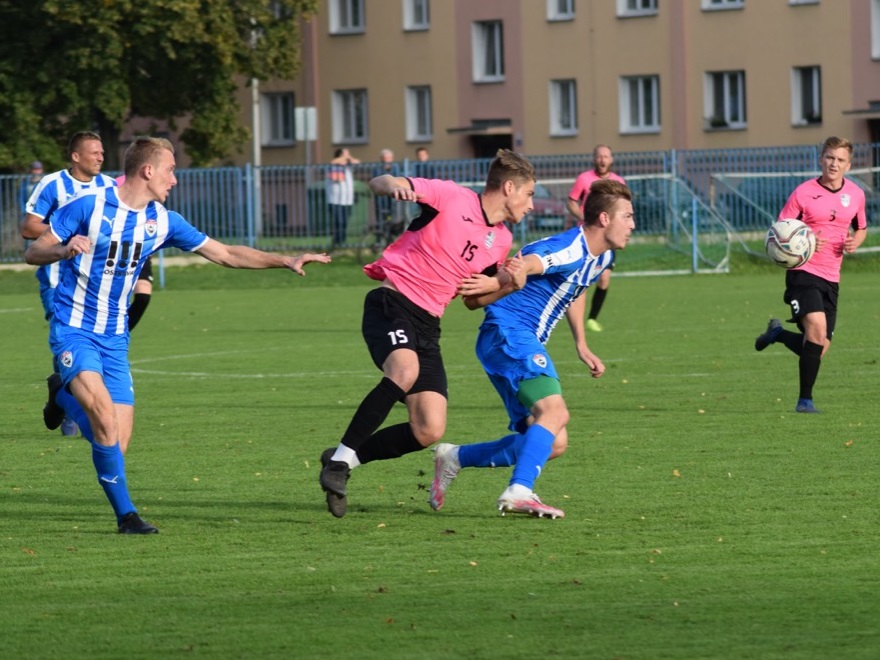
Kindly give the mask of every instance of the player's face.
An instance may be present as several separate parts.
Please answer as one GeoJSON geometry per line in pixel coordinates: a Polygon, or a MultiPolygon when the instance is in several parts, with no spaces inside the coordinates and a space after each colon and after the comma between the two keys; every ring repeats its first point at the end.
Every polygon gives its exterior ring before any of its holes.
{"type": "Polygon", "coordinates": [[[613,157],[610,149],[606,147],[603,147],[596,150],[594,154],[594,169],[597,175],[604,177],[608,174],[613,163],[613,157]]]}
{"type": "Polygon", "coordinates": [[[152,175],[149,181],[149,188],[156,200],[160,202],[164,203],[171,189],[176,185],[177,181],[175,174],[175,158],[171,151],[163,148],[156,157],[156,159],[152,166],[152,175]]]}
{"type": "Polygon", "coordinates": [[[822,183],[832,188],[836,188],[841,185],[845,174],[849,171],[851,164],[851,158],[848,149],[844,148],[838,148],[836,149],[826,149],[821,158],[820,163],[822,171],[822,183]]]}
{"type": "Polygon", "coordinates": [[[104,159],[104,150],[102,142],[98,140],[91,139],[83,141],[80,145],[78,150],[72,154],[72,168],[74,177],[81,180],[91,179],[100,173],[104,159]]]}
{"type": "Polygon", "coordinates": [[[634,216],[632,204],[629,200],[619,198],[609,214],[609,222],[605,231],[605,238],[610,249],[624,249],[627,243],[629,238],[635,227],[634,216]]]}
{"type": "Polygon", "coordinates": [[[508,190],[507,203],[508,221],[517,224],[522,221],[526,214],[530,212],[533,208],[533,199],[534,195],[535,181],[530,181],[523,183],[518,186],[512,181],[507,181],[505,184],[508,190]]]}

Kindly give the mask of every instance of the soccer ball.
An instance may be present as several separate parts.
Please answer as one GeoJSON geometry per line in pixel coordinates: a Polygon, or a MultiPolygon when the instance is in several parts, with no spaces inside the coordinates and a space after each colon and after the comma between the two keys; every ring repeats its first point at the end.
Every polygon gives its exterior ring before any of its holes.
{"type": "Polygon", "coordinates": [[[765,249],[770,259],[779,266],[786,268],[793,268],[801,266],[809,261],[816,249],[816,238],[814,233],[808,225],[798,219],[782,219],[774,223],[768,231],[765,241],[765,249]]]}

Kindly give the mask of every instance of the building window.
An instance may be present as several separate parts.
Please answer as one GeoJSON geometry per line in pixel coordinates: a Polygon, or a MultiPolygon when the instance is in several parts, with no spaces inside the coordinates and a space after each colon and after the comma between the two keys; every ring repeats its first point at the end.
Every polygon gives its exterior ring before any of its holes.
{"type": "Polygon", "coordinates": [[[661,125],[659,75],[645,76],[621,77],[619,84],[620,112],[620,133],[659,132],[661,125]]]}
{"type": "Polygon", "coordinates": [[[704,109],[707,129],[746,128],[746,102],[745,71],[731,71],[729,72],[709,72],[705,74],[704,83],[704,109]]]}
{"type": "Polygon", "coordinates": [[[871,16],[870,20],[871,24],[871,57],[876,60],[880,59],[880,0],[871,0],[871,16]]]}
{"type": "Polygon", "coordinates": [[[363,33],[365,30],[364,0],[328,0],[330,28],[330,34],[342,34],[363,33]]]}
{"type": "Polygon", "coordinates": [[[429,141],[433,139],[432,99],[431,86],[412,86],[406,88],[406,132],[408,141],[429,141]]]}
{"type": "Polygon", "coordinates": [[[295,110],[294,93],[273,93],[271,94],[262,94],[260,101],[261,125],[261,145],[266,146],[289,146],[295,144],[295,124],[294,120],[295,110]]]}
{"type": "Polygon", "coordinates": [[[577,110],[576,81],[571,79],[565,80],[554,80],[550,82],[550,134],[556,136],[565,136],[576,135],[578,131],[577,110]]]}
{"type": "Polygon", "coordinates": [[[333,123],[332,134],[334,143],[350,144],[355,143],[366,143],[368,138],[367,92],[364,88],[353,90],[337,90],[333,92],[332,115],[333,123]]]}
{"type": "Polygon", "coordinates": [[[574,19],[575,15],[575,0],[547,0],[547,21],[570,21],[574,19]]]}
{"type": "Polygon", "coordinates": [[[472,30],[473,64],[473,82],[499,82],[504,80],[504,60],[503,25],[501,21],[482,21],[473,23],[472,30]]]}
{"type": "Polygon", "coordinates": [[[739,9],[744,9],[745,0],[702,0],[702,10],[716,10],[739,9]]]}
{"type": "Polygon", "coordinates": [[[428,30],[430,26],[430,13],[429,0],[403,0],[404,29],[408,31],[419,31],[428,30]]]}
{"type": "Polygon", "coordinates": [[[792,69],[791,89],[792,93],[792,125],[805,125],[822,123],[821,86],[821,69],[817,66],[810,67],[796,67],[792,69]]]}
{"type": "Polygon", "coordinates": [[[789,0],[789,5],[802,5],[815,4],[819,4],[820,0],[789,0]]]}
{"type": "Polygon", "coordinates": [[[617,17],[624,17],[641,16],[652,15],[656,15],[658,12],[657,0],[617,0],[617,17]]]}

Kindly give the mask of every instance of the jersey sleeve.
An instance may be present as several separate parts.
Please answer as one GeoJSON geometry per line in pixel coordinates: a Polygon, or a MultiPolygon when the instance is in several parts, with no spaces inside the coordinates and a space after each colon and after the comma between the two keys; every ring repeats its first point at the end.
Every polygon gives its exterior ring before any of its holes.
{"type": "Polygon", "coordinates": [[[32,214],[45,220],[57,207],[58,204],[57,197],[52,189],[55,184],[54,180],[47,182],[45,178],[38,183],[26,205],[26,212],[32,214]]]}
{"type": "Polygon", "coordinates": [[[799,193],[800,189],[798,186],[791,194],[780,212],[778,219],[801,219],[803,210],[799,200],[799,193]]]}
{"type": "Polygon", "coordinates": [[[583,176],[579,175],[576,179],[569,193],[568,197],[573,200],[579,203],[582,201],[583,192],[583,176]]]}
{"type": "Polygon", "coordinates": [[[207,242],[209,236],[197,229],[183,218],[179,213],[169,211],[168,215],[169,225],[168,239],[167,241],[168,245],[190,252],[197,250],[207,242]]]}
{"type": "Polygon", "coordinates": [[[83,222],[90,217],[95,198],[94,196],[85,196],[81,198],[73,200],[69,203],[63,205],[52,214],[49,224],[52,233],[60,240],[63,244],[73,236],[79,234],[88,235],[88,226],[83,226],[83,222]]]}
{"type": "Polygon", "coordinates": [[[442,207],[442,201],[445,196],[452,195],[457,195],[462,188],[457,183],[450,181],[433,179],[413,178],[409,178],[410,184],[418,196],[421,196],[417,203],[425,205],[438,210],[442,207]]]}

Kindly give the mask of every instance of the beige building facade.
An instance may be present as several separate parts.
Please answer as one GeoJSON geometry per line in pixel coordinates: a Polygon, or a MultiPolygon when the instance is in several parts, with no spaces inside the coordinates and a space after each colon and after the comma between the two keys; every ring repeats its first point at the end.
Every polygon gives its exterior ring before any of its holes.
{"type": "Polygon", "coordinates": [[[305,26],[302,72],[298,80],[261,82],[256,95],[248,85],[241,90],[242,123],[259,131],[259,149],[249,148],[233,161],[273,165],[329,162],[335,149],[345,146],[361,161],[377,161],[382,148],[392,148],[397,160],[414,159],[417,146],[427,147],[433,159],[488,157],[500,146],[534,155],[585,154],[600,142],[624,152],[816,144],[830,134],[843,135],[858,143],[880,142],[880,0],[322,0],[318,14],[305,26]],[[303,123],[309,122],[314,134],[303,134],[303,123]]]}

